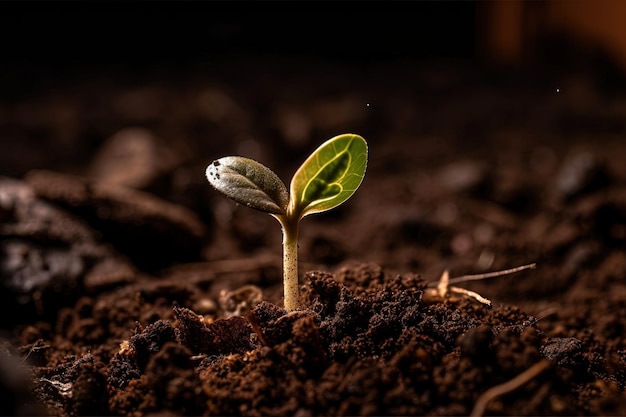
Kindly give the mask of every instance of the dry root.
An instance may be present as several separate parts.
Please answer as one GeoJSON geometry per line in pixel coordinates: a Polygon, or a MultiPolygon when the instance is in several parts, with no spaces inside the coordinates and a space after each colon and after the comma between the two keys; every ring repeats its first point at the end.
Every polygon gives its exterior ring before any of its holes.
{"type": "Polygon", "coordinates": [[[425,289],[422,299],[428,303],[442,302],[446,300],[457,301],[464,298],[471,298],[491,308],[492,304],[490,300],[473,291],[451,285],[449,284],[484,279],[513,273],[528,269],[535,269],[536,263],[530,264],[505,270],[482,274],[470,275],[466,275],[450,279],[448,270],[444,271],[441,277],[434,287],[430,287],[425,289]]]}
{"type": "Polygon", "coordinates": [[[486,391],[478,398],[470,415],[472,417],[478,417],[483,415],[489,402],[498,397],[511,392],[519,388],[542,373],[552,365],[551,361],[545,359],[540,361],[512,379],[502,384],[494,386],[486,391]]]}

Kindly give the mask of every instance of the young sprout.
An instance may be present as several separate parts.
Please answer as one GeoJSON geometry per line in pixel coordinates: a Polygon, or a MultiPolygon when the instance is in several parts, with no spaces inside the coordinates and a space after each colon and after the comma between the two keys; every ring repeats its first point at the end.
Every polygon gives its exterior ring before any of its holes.
{"type": "Polygon", "coordinates": [[[351,197],[360,185],[364,177],[367,164],[367,143],[361,136],[354,134],[342,134],[329,139],[314,151],[299,168],[292,178],[289,191],[277,175],[267,167],[251,159],[238,156],[227,156],[214,161],[206,168],[206,176],[209,182],[214,188],[233,200],[254,209],[266,212],[277,219],[282,227],[283,239],[284,306],[287,311],[299,310],[298,253],[299,220],[308,215],[323,212],[336,207],[351,197]]]}

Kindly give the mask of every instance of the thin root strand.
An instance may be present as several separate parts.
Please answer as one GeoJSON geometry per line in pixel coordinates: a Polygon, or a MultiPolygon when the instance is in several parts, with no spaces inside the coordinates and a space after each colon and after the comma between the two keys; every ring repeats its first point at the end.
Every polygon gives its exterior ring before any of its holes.
{"type": "Polygon", "coordinates": [[[547,359],[543,359],[512,379],[502,384],[492,387],[479,396],[470,415],[472,417],[478,417],[483,415],[489,402],[498,397],[511,392],[519,388],[549,368],[553,363],[547,359]]]}

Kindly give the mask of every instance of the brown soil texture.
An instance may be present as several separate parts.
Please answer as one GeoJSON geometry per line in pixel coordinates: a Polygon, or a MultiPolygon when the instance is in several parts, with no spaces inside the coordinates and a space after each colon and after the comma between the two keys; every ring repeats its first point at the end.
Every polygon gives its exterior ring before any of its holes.
{"type": "Polygon", "coordinates": [[[0,383],[1,415],[245,415],[249,416],[392,415],[626,415],[626,96],[623,84],[607,86],[604,73],[589,65],[502,76],[463,62],[437,61],[356,64],[232,58],[226,63],[147,73],[139,77],[118,70],[89,76],[58,78],[1,102],[0,267],[2,313],[0,383]],[[341,133],[360,133],[369,143],[369,164],[362,187],[343,206],[302,220],[299,247],[303,310],[289,313],[282,309],[281,234],[279,224],[268,215],[234,203],[211,188],[203,175],[213,159],[232,154],[254,158],[274,170],[287,183],[301,162],[324,140],[341,133]],[[502,270],[533,263],[536,268],[487,279],[453,283],[491,300],[491,307],[466,296],[432,297],[443,271],[454,277],[502,270]]]}

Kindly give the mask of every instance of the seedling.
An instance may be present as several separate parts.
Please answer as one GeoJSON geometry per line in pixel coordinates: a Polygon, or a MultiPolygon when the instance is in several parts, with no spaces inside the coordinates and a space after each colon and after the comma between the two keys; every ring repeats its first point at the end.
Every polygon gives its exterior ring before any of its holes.
{"type": "Polygon", "coordinates": [[[363,180],[367,164],[367,143],[361,136],[354,134],[343,134],[329,139],[314,151],[298,169],[292,178],[289,192],[285,185],[275,173],[257,161],[239,156],[227,156],[214,161],[206,168],[206,176],[209,182],[214,188],[233,200],[254,209],[268,213],[279,221],[283,234],[283,258],[284,306],[287,311],[299,310],[298,255],[298,246],[299,224],[302,218],[308,215],[327,211],[340,205],[353,195],[363,180]]]}

